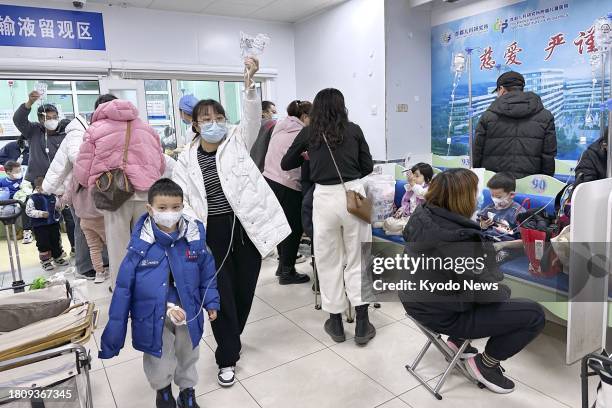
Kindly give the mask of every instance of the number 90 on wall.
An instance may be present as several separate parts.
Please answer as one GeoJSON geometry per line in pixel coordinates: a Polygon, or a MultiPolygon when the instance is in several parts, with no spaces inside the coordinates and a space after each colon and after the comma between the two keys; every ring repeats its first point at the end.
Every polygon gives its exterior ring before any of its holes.
{"type": "Polygon", "coordinates": [[[534,177],[531,181],[531,185],[532,191],[533,189],[535,193],[541,194],[545,192],[547,187],[547,182],[544,178],[538,177],[534,177]]]}

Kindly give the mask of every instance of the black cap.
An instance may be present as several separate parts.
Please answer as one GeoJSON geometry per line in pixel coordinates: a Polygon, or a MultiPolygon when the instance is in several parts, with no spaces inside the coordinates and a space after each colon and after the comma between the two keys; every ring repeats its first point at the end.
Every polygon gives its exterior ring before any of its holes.
{"type": "Polygon", "coordinates": [[[523,87],[524,89],[525,84],[525,80],[523,76],[519,73],[514,71],[509,71],[504,73],[498,77],[496,85],[496,89],[492,93],[497,92],[501,86],[506,88],[513,87],[523,87]]]}

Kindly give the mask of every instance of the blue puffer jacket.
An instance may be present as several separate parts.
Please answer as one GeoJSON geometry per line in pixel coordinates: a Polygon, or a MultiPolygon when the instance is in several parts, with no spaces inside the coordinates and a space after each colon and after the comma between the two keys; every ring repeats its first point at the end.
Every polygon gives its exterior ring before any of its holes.
{"type": "Polygon", "coordinates": [[[104,330],[99,358],[106,359],[118,355],[125,342],[128,314],[132,322],[132,344],[135,349],[160,358],[162,350],[162,333],[166,316],[169,278],[171,270],[182,308],[186,313],[191,340],[194,348],[198,345],[203,335],[204,319],[205,311],[200,312],[197,318],[191,321],[199,311],[203,296],[205,310],[219,310],[220,302],[216,283],[214,258],[205,245],[205,229],[201,222],[185,217],[179,222],[179,233],[177,241],[162,242],[155,238],[161,233],[151,218],[145,214],[136,225],[128,248],[128,252],[120,267],[109,311],[109,321],[104,330]]]}

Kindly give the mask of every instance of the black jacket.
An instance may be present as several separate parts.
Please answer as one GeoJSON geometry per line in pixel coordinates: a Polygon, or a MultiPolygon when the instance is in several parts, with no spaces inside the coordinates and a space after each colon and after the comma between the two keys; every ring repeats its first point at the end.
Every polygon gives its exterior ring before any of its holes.
{"type": "Polygon", "coordinates": [[[589,146],[582,156],[575,170],[576,180],[576,185],[582,183],[606,178],[607,168],[607,152],[604,148],[605,143],[605,139],[599,138],[598,140],[589,146]]]}
{"type": "MultiPolygon", "coordinates": [[[[310,180],[314,183],[326,185],[333,185],[340,184],[340,179],[331,157],[328,147],[325,143],[314,146],[310,144],[312,127],[307,125],[299,133],[281,161],[281,168],[286,171],[302,166],[303,161],[302,152],[308,151],[310,167],[310,180]]],[[[349,121],[344,131],[342,142],[333,148],[333,155],[340,171],[344,182],[360,179],[370,174],[373,170],[373,162],[366,139],[360,127],[349,121]]]]}
{"type": "Polygon", "coordinates": [[[30,160],[25,178],[33,184],[36,178],[45,176],[54,157],[65,136],[65,132],[57,132],[52,135],[46,136],[45,128],[39,122],[30,122],[28,116],[31,110],[26,108],[25,104],[21,104],[15,112],[13,118],[13,122],[24,138],[29,141],[29,145],[30,160]]]}
{"type": "Polygon", "coordinates": [[[276,124],[276,120],[263,120],[258,136],[250,151],[250,155],[252,159],[255,163],[259,170],[263,173],[265,165],[265,159],[269,146],[270,140],[276,124]]]}
{"type": "Polygon", "coordinates": [[[21,146],[19,145],[19,141],[14,141],[5,145],[0,151],[0,165],[4,165],[9,161],[17,161],[22,156],[22,165],[27,166],[29,159],[29,147],[25,146],[25,143],[21,146]]]}
{"type": "Polygon", "coordinates": [[[478,168],[484,167],[488,170],[496,172],[508,172],[519,178],[535,174],[544,174],[553,176],[555,172],[555,157],[557,153],[557,143],[554,119],[553,115],[545,109],[539,96],[531,92],[514,91],[503,95],[495,100],[488,109],[481,117],[475,132],[473,150],[473,167],[478,168]]]}
{"type": "Polygon", "coordinates": [[[473,308],[475,304],[505,301],[509,298],[510,290],[500,283],[503,279],[503,275],[498,269],[495,260],[495,251],[491,242],[483,236],[479,225],[467,218],[442,208],[425,203],[416,210],[407,223],[403,234],[406,242],[404,253],[413,258],[431,259],[433,264],[428,268],[418,268],[414,274],[404,273],[403,278],[415,282],[418,288],[421,281],[440,282],[453,282],[459,284],[460,290],[437,290],[433,293],[421,290],[415,290],[400,292],[400,296],[405,308],[411,315],[424,323],[434,315],[465,312],[473,308]],[[498,283],[498,289],[482,290],[473,290],[466,286],[473,283],[498,283]],[[463,263],[467,259],[479,260],[481,266],[474,266],[463,263]],[[444,259],[444,266],[436,265],[434,259],[444,259]],[[446,267],[449,258],[456,267],[446,267]]]}

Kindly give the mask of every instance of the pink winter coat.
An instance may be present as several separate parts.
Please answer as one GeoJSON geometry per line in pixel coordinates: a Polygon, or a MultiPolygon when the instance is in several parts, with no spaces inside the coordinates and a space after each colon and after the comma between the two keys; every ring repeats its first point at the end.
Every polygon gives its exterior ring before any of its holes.
{"type": "Polygon", "coordinates": [[[300,131],[304,128],[304,124],[297,117],[289,116],[277,122],[271,137],[267,153],[265,159],[265,167],[263,173],[264,177],[297,191],[301,191],[301,169],[299,168],[288,171],[281,170],[281,161],[284,156],[300,131]]]}
{"type": "Polygon", "coordinates": [[[163,175],[165,168],[165,162],[159,137],[153,128],[138,118],[138,109],[128,101],[118,99],[103,104],[98,107],[93,115],[91,124],[85,134],[74,169],[74,174],[79,184],[89,187],[95,184],[100,175],[107,171],[122,168],[127,122],[132,120],[131,131],[131,139],[128,150],[127,164],[125,171],[136,191],[148,191],[152,184],[163,175]]]}

